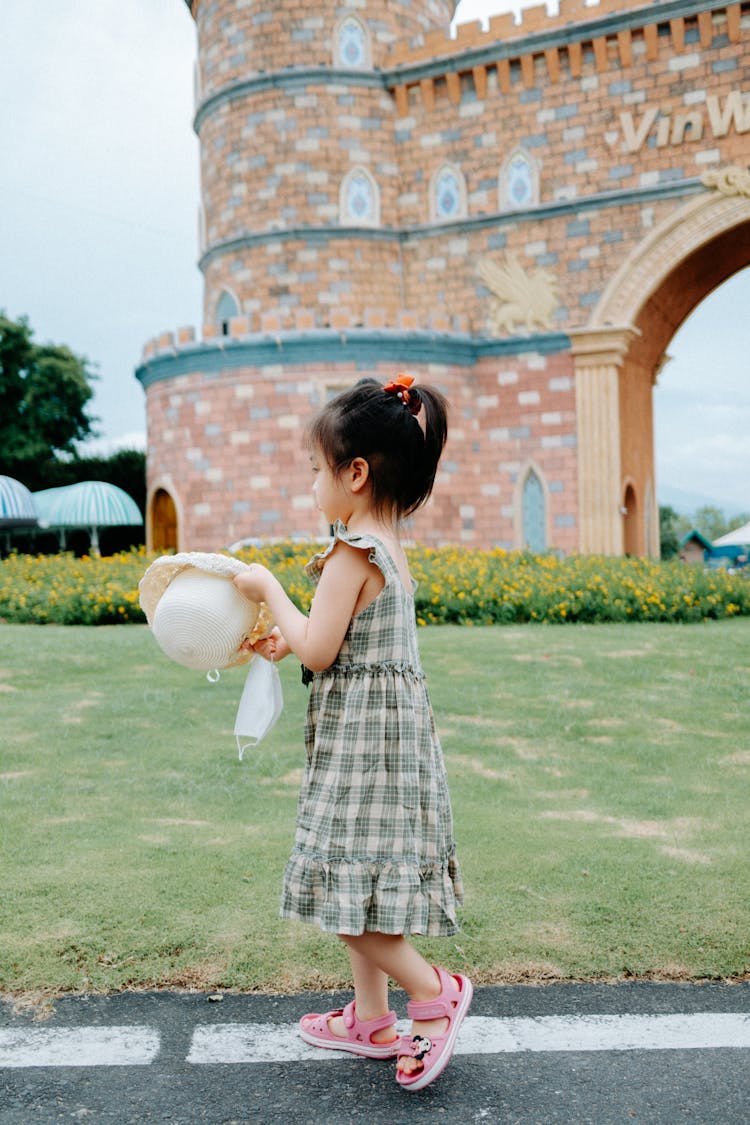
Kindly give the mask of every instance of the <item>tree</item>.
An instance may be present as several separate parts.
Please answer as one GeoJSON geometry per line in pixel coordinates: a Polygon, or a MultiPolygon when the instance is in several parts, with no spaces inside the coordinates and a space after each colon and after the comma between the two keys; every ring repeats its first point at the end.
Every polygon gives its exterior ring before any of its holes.
{"type": "Polygon", "coordinates": [[[693,515],[694,527],[709,540],[712,541],[724,534],[727,529],[727,520],[723,511],[714,505],[704,505],[696,510],[693,515]]]}
{"type": "Polygon", "coordinates": [[[12,476],[18,466],[53,459],[60,453],[75,454],[75,443],[92,434],[92,421],[86,413],[86,405],[93,396],[92,379],[87,360],[74,354],[66,345],[34,344],[33,333],[25,317],[13,322],[0,312],[0,471],[12,476]]]}
{"type": "Polygon", "coordinates": [[[728,518],[723,511],[714,505],[704,505],[691,514],[678,513],[670,506],[659,506],[660,522],[661,558],[666,559],[672,557],[676,554],[681,540],[693,530],[700,532],[708,541],[713,542],[728,532],[750,521],[750,514],[742,513],[728,518]]]}
{"type": "Polygon", "coordinates": [[[665,505],[659,507],[660,547],[661,558],[666,560],[675,556],[678,551],[678,537],[676,526],[678,515],[671,506],[665,505]]]}
{"type": "Polygon", "coordinates": [[[742,526],[749,519],[745,513],[730,518],[726,516],[723,510],[711,505],[707,505],[698,509],[693,515],[694,527],[712,542],[721,537],[734,528],[742,526]]]}

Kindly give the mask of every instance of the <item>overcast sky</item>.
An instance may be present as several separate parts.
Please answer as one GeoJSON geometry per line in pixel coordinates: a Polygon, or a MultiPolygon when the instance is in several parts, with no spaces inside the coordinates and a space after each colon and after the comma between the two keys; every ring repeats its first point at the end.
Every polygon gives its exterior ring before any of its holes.
{"type": "MultiPolygon", "coordinates": [[[[145,341],[162,331],[201,323],[201,277],[197,268],[198,146],[192,129],[195,26],[182,0],[0,0],[0,292],[0,308],[13,318],[27,314],[38,341],[64,343],[88,358],[99,375],[92,412],[99,417],[98,429],[107,443],[137,444],[144,432],[144,394],[133,373],[145,341]]],[[[681,507],[692,510],[704,496],[730,512],[750,509],[750,314],[750,270],[745,270],[709,297],[684,325],[668,349],[673,359],[663,371],[655,397],[660,500],[675,503],[680,488],[686,495],[681,507]]],[[[457,14],[460,23],[504,9],[500,0],[462,0],[457,14]]]]}

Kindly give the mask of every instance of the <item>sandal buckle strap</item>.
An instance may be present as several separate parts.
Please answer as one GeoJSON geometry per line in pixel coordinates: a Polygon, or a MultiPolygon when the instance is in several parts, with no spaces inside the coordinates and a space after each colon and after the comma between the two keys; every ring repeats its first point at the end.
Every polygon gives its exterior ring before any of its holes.
{"type": "Polygon", "coordinates": [[[366,1035],[370,1039],[374,1032],[393,1026],[397,1020],[396,1013],[392,1010],[381,1016],[375,1017],[370,1020],[361,1020],[356,1016],[355,1001],[351,1001],[343,1010],[343,1022],[349,1033],[366,1035]]]}
{"type": "Polygon", "coordinates": [[[451,1005],[440,998],[430,1001],[409,1001],[407,1004],[407,1013],[411,1019],[422,1021],[441,1018],[450,1018],[452,1014],[451,1005]]]}

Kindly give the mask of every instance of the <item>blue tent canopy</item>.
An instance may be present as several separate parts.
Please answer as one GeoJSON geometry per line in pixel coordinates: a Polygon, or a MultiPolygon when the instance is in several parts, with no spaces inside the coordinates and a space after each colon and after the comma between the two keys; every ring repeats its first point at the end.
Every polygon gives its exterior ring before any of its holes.
{"type": "Polygon", "coordinates": [[[64,489],[61,487],[56,487],[43,490],[33,493],[33,497],[37,508],[40,528],[49,528],[51,525],[49,517],[53,507],[56,498],[64,489]]]}
{"type": "Polygon", "coordinates": [[[114,526],[139,526],[143,524],[143,518],[137,505],[129,495],[117,486],[102,481],[84,481],[77,484],[44,490],[34,494],[39,510],[39,518],[41,526],[61,530],[79,528],[87,529],[91,537],[91,550],[99,552],[98,533],[100,528],[114,526]]]}
{"type": "Polygon", "coordinates": [[[5,529],[16,527],[28,527],[35,526],[38,521],[38,510],[32,494],[22,483],[10,477],[0,475],[0,528],[5,529]]]}
{"type": "Polygon", "coordinates": [[[76,484],[48,490],[35,495],[41,496],[44,510],[44,522],[51,527],[85,528],[110,526],[141,525],[143,521],[140,511],[130,496],[117,486],[102,481],[84,481],[76,484]]]}

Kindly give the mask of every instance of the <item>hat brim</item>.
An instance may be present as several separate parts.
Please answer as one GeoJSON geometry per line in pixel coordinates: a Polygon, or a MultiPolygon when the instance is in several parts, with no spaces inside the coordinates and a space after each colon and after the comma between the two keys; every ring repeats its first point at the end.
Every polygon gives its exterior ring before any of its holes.
{"type": "MultiPolygon", "coordinates": [[[[159,601],[167,588],[177,575],[191,568],[231,581],[239,574],[250,568],[247,564],[233,557],[214,553],[185,552],[159,557],[149,566],[138,585],[140,603],[148,622],[151,627],[159,601]]],[[[262,602],[258,606],[258,617],[248,637],[249,642],[253,644],[268,633],[273,626],[273,620],[266,604],[262,602]]],[[[252,651],[242,650],[231,666],[246,663],[253,657],[252,651]]]]}

